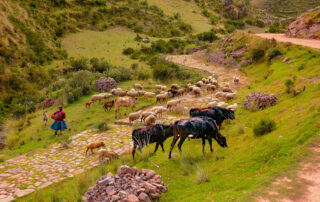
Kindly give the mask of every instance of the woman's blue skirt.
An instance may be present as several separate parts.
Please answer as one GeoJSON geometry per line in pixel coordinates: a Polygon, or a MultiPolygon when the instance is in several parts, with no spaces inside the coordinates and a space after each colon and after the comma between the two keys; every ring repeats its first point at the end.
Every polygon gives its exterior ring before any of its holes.
{"type": "Polygon", "coordinates": [[[67,127],[67,126],[65,122],[66,121],[54,121],[52,125],[51,124],[51,129],[56,130],[56,131],[59,130],[63,131],[68,128],[67,127]]]}

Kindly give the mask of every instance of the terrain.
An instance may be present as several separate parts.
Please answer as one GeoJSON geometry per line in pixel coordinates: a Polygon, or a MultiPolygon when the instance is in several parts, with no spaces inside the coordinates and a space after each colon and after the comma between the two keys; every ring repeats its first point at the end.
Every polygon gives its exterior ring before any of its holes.
{"type": "MultiPolygon", "coordinates": [[[[168,187],[168,191],[160,196],[161,201],[315,201],[319,198],[320,88],[320,40],[290,38],[280,34],[260,32],[270,31],[272,26],[283,32],[288,24],[282,22],[310,9],[319,5],[318,1],[291,0],[283,1],[229,1],[207,0],[202,1],[166,0],[130,1],[82,0],[26,1],[0,1],[0,21],[4,26],[0,27],[0,142],[5,148],[0,151],[0,201],[81,201],[86,191],[103,175],[109,172],[115,173],[120,165],[134,166],[140,169],[154,169],[168,187]],[[216,91],[202,91],[198,98],[191,93],[172,99],[181,99],[181,104],[157,119],[157,123],[172,123],[176,120],[188,117],[183,108],[207,107],[224,85],[229,84],[236,97],[226,101],[229,105],[237,103],[236,119],[224,121],[220,132],[226,136],[229,148],[222,148],[214,142],[214,152],[210,153],[206,144],[206,155],[202,154],[201,140],[185,141],[180,155],[176,146],[173,150],[173,159],[167,159],[172,138],[168,138],[164,144],[165,152],[153,153],[154,144],[144,148],[142,153],[138,152],[135,161],[131,155],[132,144],[131,131],[144,125],[136,121],[131,125],[118,125],[114,116],[115,110],[105,111],[98,101],[86,109],[85,104],[98,92],[95,87],[96,80],[101,77],[113,77],[122,90],[130,90],[135,83],[140,83],[146,91],[153,92],[156,84],[169,86],[177,82],[182,88],[210,76],[218,79],[216,91]],[[50,119],[46,127],[43,122],[43,113],[52,114],[59,104],[64,106],[68,128],[61,136],[55,136],[49,127],[54,120],[50,119]],[[110,161],[99,162],[97,152],[85,154],[86,145],[96,140],[104,140],[107,148],[117,153],[121,158],[110,161]],[[249,94],[259,92],[274,94],[278,100],[277,104],[261,109],[255,107],[245,108],[244,104],[249,94]],[[274,123],[272,130],[258,135],[255,130],[266,120],[274,123]],[[47,108],[43,107],[49,98],[55,102],[47,108]],[[239,83],[235,82],[235,78],[239,78],[239,83]]],[[[156,103],[154,98],[140,98],[133,111],[148,110],[157,105],[166,106],[166,103],[156,103]]],[[[128,118],[122,109],[120,123],[128,123],[128,118]]],[[[312,19],[316,19],[317,15],[311,15],[312,19]]]]}

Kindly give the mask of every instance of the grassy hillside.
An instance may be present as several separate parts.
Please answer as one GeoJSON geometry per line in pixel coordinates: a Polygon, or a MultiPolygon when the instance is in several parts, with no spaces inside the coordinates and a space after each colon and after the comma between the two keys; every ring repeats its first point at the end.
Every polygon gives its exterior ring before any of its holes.
{"type": "MultiPolygon", "coordinates": [[[[308,145],[319,141],[318,135],[320,130],[320,79],[319,51],[313,50],[292,45],[278,44],[267,40],[239,35],[228,41],[230,47],[245,40],[249,46],[249,51],[264,43],[271,44],[282,52],[282,56],[276,60],[268,61],[269,55],[265,54],[253,64],[242,68],[252,82],[239,93],[235,102],[239,103],[240,107],[236,113],[236,121],[228,121],[223,124],[222,134],[227,134],[228,148],[224,149],[214,143],[214,154],[207,153],[204,157],[201,151],[201,140],[186,141],[183,146],[183,155],[168,161],[167,156],[171,139],[165,142],[166,153],[159,152],[155,155],[151,153],[154,145],[150,146],[136,161],[132,161],[130,156],[125,156],[111,165],[102,165],[83,174],[20,199],[20,201],[38,201],[40,197],[45,201],[65,200],[70,201],[80,200],[86,190],[102,175],[110,171],[114,172],[119,165],[126,164],[140,168],[147,168],[154,169],[161,175],[163,180],[168,186],[168,192],[162,195],[160,201],[253,201],[255,197],[262,194],[267,195],[265,188],[272,180],[284,173],[288,174],[294,171],[298,166],[297,161],[309,155],[308,145]],[[258,111],[249,111],[242,108],[242,104],[247,94],[253,92],[275,93],[279,99],[279,104],[258,111]],[[276,130],[263,136],[258,137],[253,134],[253,126],[261,119],[266,117],[276,121],[276,130]],[[296,90],[306,86],[306,90],[294,98],[293,93],[287,94],[284,83],[289,79],[293,80],[296,90]],[[281,62],[284,57],[291,57],[291,64],[281,62]]],[[[179,153],[176,146],[173,153],[179,153]]],[[[205,151],[209,152],[207,146],[205,151]]]]}
{"type": "Polygon", "coordinates": [[[280,17],[286,18],[287,17],[295,17],[310,9],[320,5],[320,2],[317,0],[266,0],[251,0],[252,5],[257,7],[260,8],[268,10],[268,11],[277,16],[280,17]]]}

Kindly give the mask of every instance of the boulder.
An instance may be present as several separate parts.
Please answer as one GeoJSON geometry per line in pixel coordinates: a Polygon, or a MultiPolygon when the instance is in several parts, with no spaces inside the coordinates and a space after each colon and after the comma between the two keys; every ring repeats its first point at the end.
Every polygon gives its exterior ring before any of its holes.
{"type": "Polygon", "coordinates": [[[100,92],[106,92],[117,87],[117,83],[116,82],[113,78],[109,77],[108,78],[104,77],[102,77],[98,79],[95,84],[96,90],[100,92]]]}
{"type": "Polygon", "coordinates": [[[307,12],[300,16],[293,22],[289,25],[287,30],[285,34],[289,37],[303,38],[316,39],[320,39],[320,6],[315,8],[314,8],[307,11],[307,12]]]}

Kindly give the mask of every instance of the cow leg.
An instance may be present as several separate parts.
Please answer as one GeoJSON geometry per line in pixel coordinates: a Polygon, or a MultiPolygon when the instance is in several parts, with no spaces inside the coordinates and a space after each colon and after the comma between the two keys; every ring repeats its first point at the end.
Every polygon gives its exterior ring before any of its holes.
{"type": "Polygon", "coordinates": [[[202,138],[202,142],[203,150],[202,149],[203,153],[204,155],[205,153],[205,137],[202,138]]]}
{"type": "Polygon", "coordinates": [[[132,156],[134,160],[135,157],[135,153],[137,146],[138,145],[134,144],[133,151],[132,152],[132,156]]]}
{"type": "Polygon", "coordinates": [[[154,153],[158,150],[159,143],[156,143],[156,144],[155,148],[154,153]]]}
{"type": "Polygon", "coordinates": [[[182,154],[182,150],[181,149],[182,145],[186,138],[184,135],[181,135],[180,142],[179,140],[178,146],[180,154],[182,154]]]}
{"type": "Polygon", "coordinates": [[[212,154],[213,153],[212,142],[212,138],[209,138],[208,141],[210,146],[210,150],[212,154]]]}
{"type": "Polygon", "coordinates": [[[171,154],[174,146],[179,138],[180,137],[175,138],[177,137],[174,137],[172,142],[171,145],[169,154],[168,158],[171,159],[171,154]]]}
{"type": "Polygon", "coordinates": [[[163,143],[160,143],[161,147],[163,152],[165,152],[163,145],[163,143]]]}

